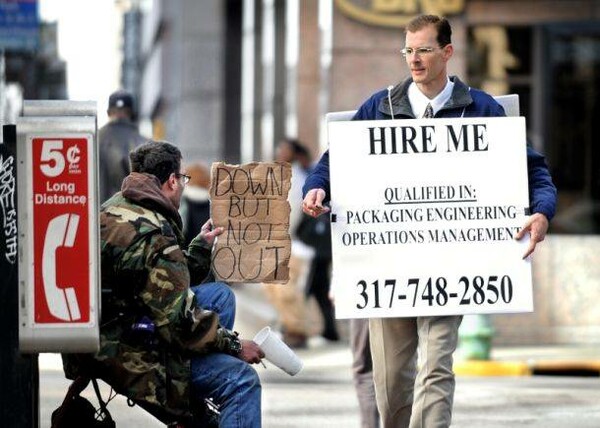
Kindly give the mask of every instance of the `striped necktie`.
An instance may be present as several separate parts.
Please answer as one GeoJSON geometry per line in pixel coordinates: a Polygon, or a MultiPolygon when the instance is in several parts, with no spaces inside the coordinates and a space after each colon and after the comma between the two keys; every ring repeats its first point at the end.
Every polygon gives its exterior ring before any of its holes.
{"type": "Polygon", "coordinates": [[[427,106],[423,115],[423,118],[433,118],[434,116],[433,110],[431,105],[430,102],[427,106]]]}

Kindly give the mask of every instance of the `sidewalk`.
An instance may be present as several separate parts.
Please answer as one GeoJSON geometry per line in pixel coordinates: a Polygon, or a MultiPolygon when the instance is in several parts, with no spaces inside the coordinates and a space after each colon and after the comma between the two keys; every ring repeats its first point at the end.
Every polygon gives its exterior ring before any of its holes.
{"type": "MultiPolygon", "coordinates": [[[[600,427],[600,390],[597,377],[508,376],[488,371],[487,375],[458,374],[452,428],[484,427],[489,428],[521,427],[532,428],[561,428],[575,425],[579,428],[600,427]]],[[[256,366],[263,385],[263,428],[304,428],[313,426],[337,428],[359,428],[358,405],[351,377],[351,354],[346,343],[332,345],[312,339],[309,348],[297,352],[304,363],[303,371],[293,378],[266,361],[267,368],[256,366]]],[[[50,413],[62,400],[68,384],[60,369],[60,362],[56,354],[43,354],[40,358],[40,405],[41,427],[48,427],[50,413]]],[[[593,348],[557,347],[540,347],[532,348],[514,347],[496,349],[493,354],[499,363],[516,362],[527,362],[530,357],[541,358],[546,361],[564,361],[568,357],[581,362],[584,357],[596,358],[593,348]]],[[[138,428],[159,428],[164,426],[138,407],[129,408],[123,396],[118,396],[110,405],[110,410],[119,427],[138,428]]],[[[89,387],[84,394],[94,402],[93,391],[89,387]]],[[[103,395],[107,397],[109,389],[102,382],[103,395]]]]}
{"type": "MultiPolygon", "coordinates": [[[[458,377],[452,428],[484,427],[489,428],[521,427],[532,428],[556,428],[575,425],[579,428],[600,428],[600,391],[598,379],[600,370],[600,344],[585,346],[492,347],[491,361],[454,362],[458,377]],[[595,377],[571,376],[544,376],[536,375],[549,368],[554,372],[590,367],[595,377]]],[[[266,368],[255,366],[263,385],[263,428],[304,428],[313,426],[338,428],[359,428],[359,411],[351,373],[351,352],[346,342],[331,344],[317,338],[311,338],[308,349],[299,350],[298,354],[304,363],[304,369],[293,378],[266,361],[266,368]]],[[[40,427],[48,427],[50,413],[62,400],[69,383],[64,377],[59,356],[55,354],[41,354],[40,359],[40,427]]],[[[236,328],[240,330],[243,337],[250,338],[265,325],[273,325],[275,313],[265,301],[259,286],[249,286],[241,290],[236,289],[238,301],[236,328]]],[[[158,428],[164,426],[138,407],[129,408],[124,397],[118,395],[109,408],[119,427],[138,428],[158,428]]],[[[92,388],[87,388],[85,395],[94,401],[92,388]]],[[[103,384],[103,394],[107,397],[109,388],[103,384]]]]}
{"type": "MultiPolygon", "coordinates": [[[[454,371],[457,375],[466,376],[528,376],[540,374],[558,375],[559,374],[579,376],[600,376],[600,343],[585,345],[557,345],[525,346],[492,346],[490,361],[459,361],[455,355],[454,371]]],[[[252,284],[235,287],[238,305],[238,326],[243,337],[251,337],[265,325],[272,325],[277,316],[274,310],[265,300],[259,284],[252,284]]],[[[350,353],[345,357],[350,358],[350,353]]],[[[347,363],[352,364],[349,359],[347,363]]]]}

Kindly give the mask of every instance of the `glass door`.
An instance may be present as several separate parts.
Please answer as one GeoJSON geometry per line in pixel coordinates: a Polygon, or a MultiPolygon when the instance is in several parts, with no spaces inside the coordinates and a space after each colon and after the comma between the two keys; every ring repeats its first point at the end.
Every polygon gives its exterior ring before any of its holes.
{"type": "Polygon", "coordinates": [[[552,232],[583,234],[600,233],[600,133],[597,129],[600,125],[600,23],[578,23],[566,25],[552,25],[543,28],[542,33],[544,52],[542,62],[544,144],[544,151],[548,160],[553,178],[559,190],[559,207],[556,218],[552,223],[552,232]]]}

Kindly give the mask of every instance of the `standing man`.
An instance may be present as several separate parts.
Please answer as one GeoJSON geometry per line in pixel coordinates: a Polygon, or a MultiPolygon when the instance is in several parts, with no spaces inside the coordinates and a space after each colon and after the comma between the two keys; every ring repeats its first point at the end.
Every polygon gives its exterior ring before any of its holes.
{"type": "Polygon", "coordinates": [[[107,113],[110,121],[98,131],[100,169],[99,173],[100,185],[99,202],[103,203],[115,193],[121,190],[122,181],[130,172],[128,156],[129,152],[147,140],[138,133],[138,129],[134,121],[135,115],[134,100],[132,94],[124,90],[119,90],[110,95],[107,113]]]}
{"type": "Polygon", "coordinates": [[[100,215],[101,246],[102,314],[100,333],[100,349],[96,354],[65,355],[65,373],[70,380],[80,376],[101,378],[117,391],[152,413],[164,423],[186,420],[199,414],[205,398],[211,397],[220,408],[220,427],[260,428],[261,424],[261,386],[258,376],[248,363],[258,363],[265,354],[252,340],[240,340],[234,331],[235,303],[233,292],[223,283],[202,283],[210,268],[212,242],[223,228],[211,230],[212,222],[208,221],[188,247],[183,247],[182,222],[178,210],[183,190],[190,177],[181,169],[181,154],[178,148],[166,142],[151,141],[140,146],[130,154],[132,172],[123,180],[122,189],[103,204],[100,215]]]}
{"type": "MultiPolygon", "coordinates": [[[[384,427],[438,428],[450,426],[455,383],[452,365],[462,316],[370,319],[369,326],[376,396],[384,427]],[[417,374],[417,350],[421,359],[420,368],[417,374]]],[[[412,77],[397,85],[376,93],[363,103],[355,115],[354,120],[478,117],[505,116],[503,108],[488,94],[467,86],[456,77],[447,77],[447,64],[453,54],[450,25],[446,19],[430,15],[423,15],[412,20],[406,27],[405,46],[402,50],[412,77]]],[[[523,258],[533,253],[537,243],[544,240],[549,222],[555,212],[556,192],[543,157],[527,147],[531,217],[516,236],[519,240],[528,232],[530,236],[530,244],[523,258]]],[[[327,151],[305,184],[304,212],[316,216],[330,210],[322,204],[330,198],[329,173],[329,156],[327,151]]]]}
{"type": "Polygon", "coordinates": [[[211,175],[209,167],[204,162],[195,162],[186,166],[186,172],[191,176],[191,180],[186,186],[184,190],[179,211],[182,218],[185,243],[187,246],[197,236],[201,229],[201,227],[210,217],[210,189],[211,175]]]}

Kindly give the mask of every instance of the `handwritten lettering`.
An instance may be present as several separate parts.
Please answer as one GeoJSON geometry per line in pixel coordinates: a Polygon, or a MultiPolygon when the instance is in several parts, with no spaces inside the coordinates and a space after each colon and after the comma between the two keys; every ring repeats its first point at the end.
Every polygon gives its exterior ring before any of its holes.
{"type": "Polygon", "coordinates": [[[282,196],[283,166],[279,166],[279,168],[271,167],[257,169],[256,174],[254,168],[246,170],[241,168],[232,170],[224,167],[216,167],[216,180],[217,186],[214,195],[218,197],[230,193],[237,195],[244,195],[248,194],[255,195],[264,195],[268,194],[282,196]]]}
{"type": "Polygon", "coordinates": [[[213,270],[218,278],[231,282],[288,282],[288,263],[291,246],[288,230],[290,209],[287,200],[291,177],[291,169],[288,163],[255,163],[244,165],[229,165],[222,163],[214,163],[212,169],[211,202],[212,219],[216,227],[224,227],[224,233],[218,237],[213,257],[213,270]]]}
{"type": "Polygon", "coordinates": [[[268,216],[270,213],[270,205],[271,199],[258,197],[251,199],[244,197],[242,198],[236,195],[230,195],[229,211],[228,215],[231,217],[253,217],[262,214],[268,216]]]}

